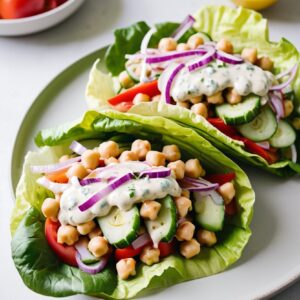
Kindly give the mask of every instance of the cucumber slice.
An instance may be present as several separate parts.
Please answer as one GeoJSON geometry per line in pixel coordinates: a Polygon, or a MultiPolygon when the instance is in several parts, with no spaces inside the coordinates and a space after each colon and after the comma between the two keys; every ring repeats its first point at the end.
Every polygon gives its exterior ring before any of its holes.
{"type": "Polygon", "coordinates": [[[140,226],[140,219],[139,212],[138,208],[135,206],[127,211],[121,210],[116,207],[112,208],[109,214],[103,217],[98,217],[97,220],[102,231],[108,242],[118,248],[122,248],[126,247],[131,244],[132,241],[136,238],[138,230],[140,226]]]}
{"type": "Polygon", "coordinates": [[[247,123],[251,121],[256,117],[259,112],[260,106],[260,97],[259,97],[255,95],[251,95],[246,97],[245,97],[243,101],[242,102],[235,105],[232,105],[228,103],[217,106],[216,107],[216,112],[219,117],[223,119],[225,123],[229,124],[236,125],[247,123]]]}
{"type": "Polygon", "coordinates": [[[296,139],[296,135],[295,131],[290,124],[285,121],[279,119],[277,131],[276,132],[269,141],[271,146],[277,148],[282,148],[290,146],[294,143],[296,139]]]}
{"type": "Polygon", "coordinates": [[[145,224],[148,232],[155,246],[157,246],[160,241],[167,242],[171,241],[174,236],[176,232],[176,224],[177,220],[176,213],[176,207],[173,200],[170,196],[166,196],[166,197],[160,200],[161,208],[157,217],[155,220],[145,220],[145,224]]]}
{"type": "Polygon", "coordinates": [[[215,191],[214,191],[209,194],[202,194],[198,192],[193,192],[194,198],[195,221],[203,228],[207,230],[214,231],[218,231],[222,230],[224,224],[225,210],[224,202],[222,197],[215,191]]]}
{"type": "Polygon", "coordinates": [[[271,138],[275,133],[277,129],[278,124],[275,116],[271,109],[267,106],[262,109],[260,114],[253,120],[250,123],[244,124],[238,127],[238,129],[244,137],[248,138],[254,142],[258,142],[265,141],[271,138]]]}

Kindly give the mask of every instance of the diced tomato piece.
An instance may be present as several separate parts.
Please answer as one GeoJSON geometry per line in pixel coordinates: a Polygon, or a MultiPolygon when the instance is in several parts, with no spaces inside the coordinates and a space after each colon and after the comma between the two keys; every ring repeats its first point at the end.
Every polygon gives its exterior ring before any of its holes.
{"type": "Polygon", "coordinates": [[[142,247],[135,249],[130,245],[131,246],[129,246],[125,248],[116,249],[115,252],[115,257],[116,261],[118,261],[122,259],[134,257],[138,255],[142,252],[143,247],[142,247]]]}
{"type": "Polygon", "coordinates": [[[225,205],[225,214],[229,216],[232,216],[236,214],[237,212],[237,206],[236,201],[234,198],[229,204],[225,205]]]}
{"type": "Polygon", "coordinates": [[[170,242],[160,242],[158,245],[158,247],[160,251],[160,257],[163,258],[168,256],[174,252],[175,246],[175,242],[174,240],[170,242]]]}
{"type": "Polygon", "coordinates": [[[76,249],[72,246],[65,245],[57,243],[57,233],[59,226],[60,228],[60,224],[61,223],[52,221],[48,218],[47,217],[45,224],[45,236],[49,245],[51,248],[53,250],[60,260],[69,265],[78,267],[77,266],[76,257],[76,249]]]}
{"type": "Polygon", "coordinates": [[[56,171],[58,172],[49,173],[45,175],[48,180],[58,183],[68,183],[68,179],[69,180],[66,174],[67,170],[65,168],[64,170],[56,171]]]}
{"type": "Polygon", "coordinates": [[[104,159],[99,159],[99,162],[98,167],[104,167],[105,166],[105,162],[104,159]]]}
{"type": "Polygon", "coordinates": [[[226,135],[230,137],[232,137],[238,134],[235,128],[232,126],[225,124],[225,123],[222,119],[218,118],[208,118],[207,121],[212,125],[218,129],[220,131],[226,135]]]}
{"type": "Polygon", "coordinates": [[[109,104],[113,105],[114,106],[123,102],[130,102],[132,103],[134,97],[139,93],[147,94],[150,98],[159,94],[160,94],[157,83],[157,80],[154,81],[137,85],[117,95],[109,100],[108,99],[109,104]]]}
{"type": "Polygon", "coordinates": [[[218,174],[210,174],[205,176],[205,179],[213,183],[219,183],[217,184],[222,185],[235,179],[236,175],[233,171],[232,173],[218,174]]]}

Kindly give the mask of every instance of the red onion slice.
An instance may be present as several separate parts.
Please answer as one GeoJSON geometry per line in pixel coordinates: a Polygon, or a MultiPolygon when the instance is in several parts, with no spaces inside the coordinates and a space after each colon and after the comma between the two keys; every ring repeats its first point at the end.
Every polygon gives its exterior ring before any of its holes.
{"type": "Polygon", "coordinates": [[[215,59],[214,58],[214,57],[216,50],[214,47],[210,46],[206,46],[205,48],[207,49],[207,53],[200,58],[200,59],[195,62],[192,63],[187,66],[189,71],[190,72],[191,72],[201,67],[206,65],[215,59]]]}
{"type": "Polygon", "coordinates": [[[282,100],[279,95],[272,93],[270,93],[269,96],[270,101],[271,105],[274,110],[276,114],[277,120],[284,117],[285,114],[284,109],[283,103],[282,100]]]}
{"type": "Polygon", "coordinates": [[[168,168],[153,168],[153,169],[142,171],[139,175],[140,178],[146,176],[148,176],[150,178],[163,178],[167,177],[171,175],[171,170],[168,168]]]}
{"type": "Polygon", "coordinates": [[[268,141],[266,141],[262,142],[256,143],[257,145],[266,150],[269,150],[270,149],[270,145],[268,141]]]}
{"type": "Polygon", "coordinates": [[[32,166],[31,167],[31,171],[34,173],[45,173],[45,174],[49,173],[53,173],[67,168],[72,165],[72,164],[81,160],[81,157],[77,157],[69,159],[66,161],[55,164],[50,165],[32,166]]]}
{"type": "Polygon", "coordinates": [[[219,186],[219,184],[215,183],[211,183],[201,178],[195,179],[196,178],[184,177],[184,179],[179,181],[180,187],[187,190],[195,192],[205,192],[214,190],[218,188],[219,186]]]}
{"type": "Polygon", "coordinates": [[[88,178],[84,179],[80,181],[80,185],[83,186],[90,185],[90,184],[102,182],[102,179],[100,178],[88,178]]]}
{"type": "Polygon", "coordinates": [[[83,263],[80,256],[79,252],[76,252],[75,258],[79,268],[84,272],[88,273],[93,275],[98,273],[103,270],[106,266],[108,262],[109,258],[109,255],[104,255],[106,256],[101,257],[99,262],[89,265],[83,263]]]}
{"type": "Polygon", "coordinates": [[[207,52],[206,50],[202,48],[197,48],[199,49],[184,51],[180,51],[182,52],[175,51],[165,54],[148,56],[146,59],[146,63],[151,64],[161,63],[164,62],[174,60],[180,58],[197,55],[202,55],[206,53],[207,52]]]}
{"type": "Polygon", "coordinates": [[[273,86],[269,89],[275,91],[281,90],[288,86],[293,80],[295,77],[297,73],[298,65],[298,63],[292,67],[288,73],[285,72],[279,75],[282,76],[276,78],[280,78],[284,76],[288,74],[290,74],[290,76],[288,80],[278,85],[273,86]]]}
{"type": "Polygon", "coordinates": [[[79,206],[79,210],[81,211],[85,211],[91,207],[103,198],[116,189],[133,178],[133,174],[132,173],[128,173],[112,181],[104,188],[95,194],[90,198],[79,206]]]}
{"type": "Polygon", "coordinates": [[[64,192],[66,189],[70,187],[70,185],[68,184],[64,184],[56,183],[51,181],[45,177],[44,176],[37,179],[37,183],[43,186],[54,193],[56,193],[55,194],[64,192]]]}
{"type": "Polygon", "coordinates": [[[172,36],[176,41],[180,39],[188,29],[190,29],[193,25],[195,21],[194,17],[190,15],[188,15],[181,24],[175,31],[172,35],[172,36]]]}
{"type": "Polygon", "coordinates": [[[78,142],[74,140],[69,147],[72,151],[79,155],[82,155],[87,149],[87,148],[83,146],[83,145],[78,142]]]}
{"type": "Polygon", "coordinates": [[[136,249],[143,247],[149,243],[152,242],[152,241],[149,234],[147,233],[143,233],[145,234],[140,235],[137,239],[132,242],[132,246],[135,250],[136,249]]]}
{"type": "Polygon", "coordinates": [[[171,104],[171,96],[170,92],[171,90],[172,84],[174,80],[177,75],[177,74],[186,66],[182,63],[178,65],[173,69],[169,78],[167,81],[164,91],[164,94],[166,103],[171,104]]]}
{"type": "Polygon", "coordinates": [[[217,50],[215,54],[215,58],[223,62],[230,64],[239,64],[243,63],[243,59],[240,57],[233,55],[227,53],[220,50],[217,50]]]}
{"type": "Polygon", "coordinates": [[[292,146],[291,144],[291,149],[292,161],[293,163],[297,163],[297,150],[295,144],[293,144],[292,146]]]}

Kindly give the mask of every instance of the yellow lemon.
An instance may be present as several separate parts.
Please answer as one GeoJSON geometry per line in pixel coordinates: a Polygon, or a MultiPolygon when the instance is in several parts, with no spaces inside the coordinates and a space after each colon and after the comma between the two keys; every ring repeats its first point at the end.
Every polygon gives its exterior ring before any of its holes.
{"type": "Polygon", "coordinates": [[[271,6],[277,2],[277,0],[231,0],[237,5],[242,6],[246,8],[257,10],[261,10],[267,8],[271,6]]]}

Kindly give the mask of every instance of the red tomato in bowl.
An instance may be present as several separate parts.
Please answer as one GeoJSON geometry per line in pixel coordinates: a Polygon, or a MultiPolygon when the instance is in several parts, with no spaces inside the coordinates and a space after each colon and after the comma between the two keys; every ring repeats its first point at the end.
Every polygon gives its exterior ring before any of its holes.
{"type": "Polygon", "coordinates": [[[12,19],[23,18],[31,16],[42,13],[45,10],[46,0],[0,0],[0,7],[1,17],[5,19],[12,19]]]}

